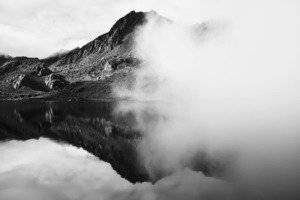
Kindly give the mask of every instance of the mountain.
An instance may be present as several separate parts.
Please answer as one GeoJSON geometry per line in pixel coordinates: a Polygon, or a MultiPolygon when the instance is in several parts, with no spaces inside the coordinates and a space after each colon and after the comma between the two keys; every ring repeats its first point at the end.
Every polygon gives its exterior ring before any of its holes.
{"type": "Polygon", "coordinates": [[[54,99],[77,99],[81,98],[92,99],[113,99],[111,86],[116,82],[126,81],[130,75],[132,70],[138,67],[140,60],[134,56],[134,38],[135,30],[146,22],[146,17],[148,13],[132,11],[117,21],[108,32],[96,38],[80,48],[76,48],[68,52],[56,55],[43,59],[23,57],[14,57],[4,56],[0,57],[0,99],[27,99],[31,98],[54,99]]]}

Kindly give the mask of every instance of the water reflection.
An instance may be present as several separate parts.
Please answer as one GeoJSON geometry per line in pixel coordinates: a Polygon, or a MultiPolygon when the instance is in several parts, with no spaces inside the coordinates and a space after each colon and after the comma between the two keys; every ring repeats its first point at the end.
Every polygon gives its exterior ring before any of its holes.
{"type": "Polygon", "coordinates": [[[127,193],[131,191],[133,187],[131,183],[120,177],[111,167],[109,163],[101,161],[81,148],[77,148],[73,146],[65,144],[60,144],[45,138],[33,139],[23,141],[9,141],[0,143],[0,160],[1,158],[0,172],[1,176],[0,181],[0,200],[4,199],[17,200],[21,199],[26,200],[41,200],[39,199],[51,200],[92,199],[112,199],[118,193],[127,193]]]}
{"type": "MultiPolygon", "coordinates": [[[[0,102],[0,159],[1,163],[0,168],[0,187],[10,191],[14,188],[24,191],[38,191],[46,187],[51,199],[98,199],[99,195],[105,199],[260,199],[296,199],[300,196],[298,188],[300,183],[299,136],[295,135],[299,129],[297,124],[282,117],[280,123],[275,124],[276,118],[261,118],[265,126],[254,126],[255,114],[244,121],[245,117],[237,118],[233,121],[221,116],[209,115],[212,110],[198,109],[191,105],[183,107],[183,104],[157,103],[118,102],[112,103],[91,101],[79,102],[46,102],[33,101],[29,102],[0,102]],[[68,196],[51,196],[48,183],[52,183],[50,189],[62,193],[61,187],[71,181],[76,183],[66,188],[68,196]],[[22,182],[21,186],[15,185],[18,181],[22,182]],[[111,184],[117,189],[112,191],[111,184]],[[89,181],[94,184],[87,187],[89,181]],[[282,133],[283,129],[289,127],[286,131],[282,133]],[[74,190],[76,195],[72,196],[74,190]]],[[[7,198],[1,194],[14,194],[0,190],[0,198],[7,198]]]]}
{"type": "Polygon", "coordinates": [[[0,167],[0,199],[21,200],[38,200],[42,199],[49,200],[96,200],[100,199],[107,200],[142,200],[162,199],[166,200],[195,199],[229,199],[231,190],[227,187],[225,182],[203,176],[203,174],[185,170],[170,177],[160,180],[154,185],[146,182],[133,184],[122,178],[113,170],[109,164],[98,159],[84,150],[67,144],[61,144],[44,138],[21,141],[9,141],[0,143],[0,158],[1,162],[0,167]]]}
{"type": "MultiPolygon", "coordinates": [[[[154,104],[126,102],[118,102],[114,103],[108,102],[87,101],[83,102],[56,102],[26,101],[24,102],[4,102],[0,104],[1,113],[0,120],[1,140],[26,140],[34,138],[46,137],[61,142],[67,143],[82,148],[103,160],[110,163],[115,170],[123,177],[133,183],[148,181],[154,182],[175,172],[171,170],[166,169],[156,162],[145,162],[145,153],[151,154],[151,150],[146,146],[153,145],[153,141],[148,140],[154,136],[145,133],[144,129],[155,129],[159,121],[168,122],[168,117],[152,109],[154,104]],[[119,109],[125,104],[142,106],[145,111],[140,115],[129,110],[124,113],[119,109]]],[[[212,159],[207,156],[204,151],[199,151],[191,153],[185,160],[182,168],[187,167],[193,170],[202,172],[207,175],[220,176],[225,164],[212,159]]],[[[152,151],[154,157],[158,153],[152,151]]]]}
{"type": "MultiPolygon", "coordinates": [[[[269,110],[265,110],[259,106],[254,107],[258,110],[252,110],[247,107],[242,109],[233,109],[229,106],[225,106],[219,109],[216,104],[206,106],[196,101],[186,102],[164,102],[144,104],[130,103],[119,103],[117,110],[125,115],[133,112],[137,120],[136,126],[143,136],[143,140],[138,144],[140,159],[148,171],[151,178],[160,179],[168,174],[172,176],[188,168],[196,172],[200,171],[207,175],[224,180],[229,184],[231,189],[238,191],[233,196],[228,199],[298,199],[300,195],[299,189],[300,181],[300,159],[299,155],[300,149],[299,121],[300,116],[297,110],[277,108],[269,110]]],[[[194,189],[199,187],[195,184],[194,189]]]]}
{"type": "Polygon", "coordinates": [[[141,135],[134,128],[134,119],[127,115],[126,118],[117,116],[113,114],[114,103],[84,102],[42,102],[36,101],[34,102],[4,102],[0,104],[0,128],[1,132],[0,137],[1,140],[9,140],[13,139],[20,140],[26,140],[34,138],[45,137],[58,141],[71,144],[74,146],[81,147],[103,160],[110,163],[115,170],[123,177],[132,182],[139,182],[149,180],[148,174],[143,166],[139,163],[136,146],[141,139],[141,135]]]}

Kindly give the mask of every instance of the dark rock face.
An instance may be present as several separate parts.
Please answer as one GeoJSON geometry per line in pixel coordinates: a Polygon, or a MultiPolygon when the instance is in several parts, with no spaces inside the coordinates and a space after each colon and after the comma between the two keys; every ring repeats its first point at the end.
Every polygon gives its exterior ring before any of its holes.
{"type": "Polygon", "coordinates": [[[39,65],[37,66],[36,66],[33,70],[32,74],[35,75],[39,76],[40,77],[48,75],[52,73],[52,71],[46,67],[42,66],[44,65],[39,65]]]}
{"type": "Polygon", "coordinates": [[[146,14],[142,12],[138,12],[132,11],[124,17],[117,21],[113,27],[111,29],[108,34],[108,40],[110,44],[111,48],[112,48],[122,43],[125,37],[129,34],[133,32],[136,27],[143,24],[146,20],[146,14]]]}
{"type": "Polygon", "coordinates": [[[7,62],[8,61],[12,59],[12,57],[7,55],[0,55],[0,66],[7,62]]]}
{"type": "Polygon", "coordinates": [[[61,88],[67,85],[69,81],[66,81],[64,77],[58,74],[53,74],[51,70],[46,67],[42,65],[35,65],[31,67],[30,66],[24,71],[25,70],[21,70],[17,73],[21,73],[21,74],[17,76],[16,80],[13,80],[12,87],[13,85],[14,90],[18,90],[22,87],[24,86],[36,91],[42,91],[47,92],[53,89],[56,89],[61,88]]]}
{"type": "Polygon", "coordinates": [[[34,90],[41,91],[48,91],[48,89],[44,84],[43,82],[37,79],[33,76],[32,76],[25,74],[21,74],[23,75],[19,75],[17,79],[13,84],[13,88],[16,90],[24,86],[28,87],[34,90]]]}
{"type": "Polygon", "coordinates": [[[35,67],[42,64],[39,60],[38,58],[17,57],[15,57],[3,64],[0,68],[0,73],[3,74],[13,72],[18,70],[19,71],[31,73],[35,67]]]}
{"type": "Polygon", "coordinates": [[[137,65],[141,62],[137,59],[132,57],[114,57],[110,59],[107,62],[111,67],[113,70],[116,70],[124,68],[129,65],[137,65]]]}
{"type": "Polygon", "coordinates": [[[58,89],[63,87],[69,84],[69,82],[65,80],[65,79],[62,75],[56,74],[51,74],[45,78],[45,83],[48,88],[52,90],[53,89],[58,89]]]}
{"type": "Polygon", "coordinates": [[[15,83],[13,83],[13,85],[14,89],[18,89],[25,84],[23,83],[26,82],[28,80],[28,76],[24,75],[20,75],[17,79],[15,83]]]}

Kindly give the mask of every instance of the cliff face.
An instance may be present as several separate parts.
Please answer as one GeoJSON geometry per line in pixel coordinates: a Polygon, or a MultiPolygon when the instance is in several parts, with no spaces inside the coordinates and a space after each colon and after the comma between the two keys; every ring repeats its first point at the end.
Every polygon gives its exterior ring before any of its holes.
{"type": "Polygon", "coordinates": [[[58,99],[63,98],[71,99],[78,96],[82,96],[85,98],[97,98],[102,97],[111,98],[111,84],[115,81],[119,81],[131,72],[130,71],[138,66],[140,62],[133,54],[134,36],[135,30],[141,25],[146,22],[146,17],[147,13],[133,11],[128,14],[117,21],[108,32],[98,37],[80,48],[73,49],[69,52],[57,55],[44,59],[21,57],[12,58],[8,56],[4,56],[0,57],[0,99],[14,99],[37,98],[54,98],[58,99]],[[38,68],[51,73],[46,75],[55,74],[51,76],[61,76],[66,82],[63,84],[57,84],[59,87],[47,89],[45,81],[46,77],[40,76],[35,72],[38,68]],[[76,90],[78,84],[83,89],[72,96],[73,93],[66,96],[62,91],[68,84],[70,88],[76,90]],[[16,86],[20,76],[27,77],[26,80],[34,80],[27,84],[16,86]],[[96,91],[84,92],[88,88],[96,88],[96,91]],[[44,86],[42,87],[34,87],[35,84],[44,86]]]}

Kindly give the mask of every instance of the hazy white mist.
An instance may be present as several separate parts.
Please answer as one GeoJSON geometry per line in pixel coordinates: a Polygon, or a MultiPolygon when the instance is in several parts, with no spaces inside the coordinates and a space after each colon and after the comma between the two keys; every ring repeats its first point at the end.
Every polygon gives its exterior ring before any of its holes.
{"type": "Polygon", "coordinates": [[[300,149],[300,124],[300,93],[299,66],[300,38],[299,8],[290,1],[285,2],[281,1],[271,4],[255,1],[244,3],[236,3],[237,9],[222,18],[207,18],[195,25],[167,21],[152,12],[148,17],[148,23],[138,30],[136,36],[136,55],[143,60],[142,68],[136,71],[136,82],[132,88],[116,87],[116,95],[146,102],[137,104],[121,103],[117,110],[120,114],[135,113],[137,121],[137,128],[146,135],[140,146],[141,158],[154,179],[164,174],[171,174],[189,167],[196,156],[204,152],[211,164],[222,163],[225,170],[225,180],[234,180],[235,185],[233,189],[237,189],[244,199],[260,198],[273,199],[279,198],[295,199],[299,194],[297,186],[300,182],[300,160],[298,156],[300,149]]]}
{"type": "MultiPolygon", "coordinates": [[[[189,199],[298,199],[300,180],[300,103],[300,56],[300,6],[297,0],[277,1],[201,1],[197,0],[183,1],[124,1],[114,8],[114,13],[131,9],[154,10],[174,21],[166,21],[153,13],[148,16],[148,22],[136,32],[136,55],[143,60],[142,68],[136,71],[136,81],[133,88],[115,87],[116,95],[123,97],[129,97],[140,102],[120,103],[116,110],[116,114],[123,115],[134,113],[136,117],[136,128],[145,135],[139,146],[140,158],[155,181],[163,175],[169,175],[154,183],[131,184],[115,173],[107,163],[103,163],[81,149],[57,144],[45,139],[22,142],[11,141],[0,144],[0,160],[4,162],[0,167],[0,199],[35,199],[100,199],[189,199]],[[211,164],[220,163],[224,170],[223,179],[205,176],[200,172],[191,170],[191,162],[203,154],[211,164]],[[14,193],[15,188],[19,189],[20,193],[14,193]]],[[[26,50],[24,43],[20,49],[9,51],[18,54],[25,51],[28,56],[38,51],[40,41],[30,34],[34,45],[30,52],[26,50]]],[[[53,51],[52,47],[40,55],[53,51]]],[[[53,40],[41,40],[49,44],[53,40]]],[[[54,31],[58,36],[60,32],[54,31]]]]}

